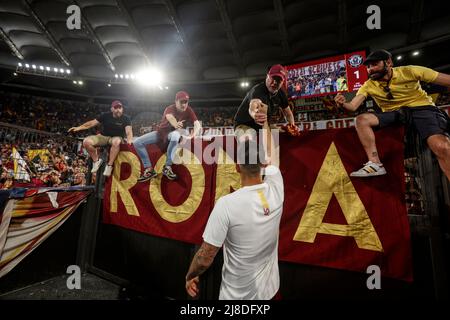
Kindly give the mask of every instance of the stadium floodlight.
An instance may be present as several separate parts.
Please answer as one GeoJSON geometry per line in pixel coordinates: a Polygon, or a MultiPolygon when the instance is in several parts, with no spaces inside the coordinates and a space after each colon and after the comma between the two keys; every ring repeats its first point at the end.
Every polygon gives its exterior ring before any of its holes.
{"type": "Polygon", "coordinates": [[[120,74],[120,76],[119,76],[122,80],[124,78],[123,74],[120,74]]]}
{"type": "Polygon", "coordinates": [[[143,86],[149,87],[152,86],[156,87],[161,86],[163,79],[162,73],[157,69],[155,68],[148,68],[143,70],[136,74],[136,79],[138,83],[139,84],[143,86]]]}
{"type": "Polygon", "coordinates": [[[51,69],[51,68],[47,66],[46,69],[48,71],[52,70],[51,69]]]}
{"type": "Polygon", "coordinates": [[[19,62],[18,65],[20,67],[22,67],[23,66],[21,62],[19,62]]]}
{"type": "Polygon", "coordinates": [[[125,78],[128,79],[129,79],[129,75],[127,74],[125,74],[125,78]]]}
{"type": "Polygon", "coordinates": [[[71,70],[69,69],[67,69],[66,72],[67,74],[71,74],[71,70]]]}
{"type": "Polygon", "coordinates": [[[39,66],[40,71],[41,70],[44,70],[44,66],[40,65],[42,66],[39,66]]]}
{"type": "Polygon", "coordinates": [[[17,76],[17,73],[15,72],[12,74],[15,76],[17,76]]]}
{"type": "Polygon", "coordinates": [[[399,55],[395,58],[398,60],[402,60],[403,56],[402,58],[402,55],[399,55]]]}
{"type": "Polygon", "coordinates": [[[29,64],[25,64],[25,67],[28,68],[30,67],[29,64]]]}
{"type": "Polygon", "coordinates": [[[60,71],[59,69],[60,73],[64,74],[65,72],[65,70],[61,68],[60,67],[60,71]]]}
{"type": "Polygon", "coordinates": [[[75,80],[72,81],[74,82],[72,83],[77,84],[77,81],[75,80]]]}
{"type": "Polygon", "coordinates": [[[413,52],[412,54],[413,56],[417,56],[421,53],[417,50],[413,52]]]}
{"type": "Polygon", "coordinates": [[[110,87],[111,87],[111,84],[109,82],[107,86],[110,87]]]}
{"type": "Polygon", "coordinates": [[[78,83],[79,85],[83,85],[83,81],[78,81],[78,83]]]}
{"type": "Polygon", "coordinates": [[[54,72],[58,72],[58,68],[53,68],[54,72]]]}
{"type": "Polygon", "coordinates": [[[32,67],[32,69],[36,69],[36,65],[33,64],[32,67]]]}
{"type": "Polygon", "coordinates": [[[130,78],[134,80],[135,79],[135,75],[133,73],[132,75],[131,73],[130,78]]]}
{"type": "Polygon", "coordinates": [[[115,74],[115,78],[118,78],[120,76],[117,74],[115,74]]]}

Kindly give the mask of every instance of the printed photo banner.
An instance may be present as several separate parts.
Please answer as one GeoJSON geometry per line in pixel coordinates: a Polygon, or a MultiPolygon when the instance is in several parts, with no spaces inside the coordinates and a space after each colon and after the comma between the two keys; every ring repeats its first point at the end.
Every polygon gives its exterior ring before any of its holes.
{"type": "MultiPolygon", "coordinates": [[[[378,150],[388,173],[387,175],[363,179],[350,177],[350,172],[360,168],[367,160],[354,128],[305,132],[300,138],[280,135],[281,155],[281,167],[285,188],[285,201],[280,230],[279,260],[364,272],[370,264],[380,266],[382,275],[405,280],[412,280],[410,233],[405,203],[405,192],[403,158],[403,133],[401,128],[389,128],[376,132],[378,150]]],[[[198,244],[202,242],[202,234],[210,212],[218,198],[240,187],[239,176],[235,169],[234,157],[231,145],[235,143],[232,137],[217,137],[208,142],[198,138],[192,152],[185,148],[179,149],[180,164],[172,166],[179,178],[175,181],[169,181],[160,174],[150,181],[138,183],[137,179],[141,173],[142,165],[133,148],[124,145],[115,163],[112,177],[107,180],[105,187],[103,222],[158,236],[198,244]],[[205,154],[209,154],[219,160],[213,163],[204,163],[205,154]]],[[[161,172],[166,157],[155,145],[146,147],[157,172],[161,172]]],[[[242,208],[242,214],[246,214],[246,208],[242,208]]]]}

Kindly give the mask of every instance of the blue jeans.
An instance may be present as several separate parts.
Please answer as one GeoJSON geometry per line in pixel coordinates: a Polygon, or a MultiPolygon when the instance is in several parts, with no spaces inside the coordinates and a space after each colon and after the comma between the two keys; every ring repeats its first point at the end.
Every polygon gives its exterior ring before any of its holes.
{"type": "MultiPolygon", "coordinates": [[[[157,143],[159,139],[159,135],[157,131],[153,131],[135,139],[133,143],[136,150],[143,164],[145,170],[147,168],[152,167],[152,165],[149,156],[146,149],[146,145],[153,144],[157,143]]],[[[181,136],[181,134],[176,130],[169,133],[168,136],[169,143],[167,151],[167,159],[165,165],[170,167],[172,164],[178,142],[181,136]]]]}

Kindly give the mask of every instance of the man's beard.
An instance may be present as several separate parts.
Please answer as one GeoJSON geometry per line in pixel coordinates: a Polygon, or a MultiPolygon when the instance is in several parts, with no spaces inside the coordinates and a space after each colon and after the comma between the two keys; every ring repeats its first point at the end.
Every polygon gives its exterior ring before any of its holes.
{"type": "Polygon", "coordinates": [[[375,72],[369,75],[369,78],[372,80],[378,80],[382,78],[387,74],[387,70],[381,70],[383,71],[375,72]]]}
{"type": "Polygon", "coordinates": [[[384,67],[383,70],[376,72],[370,74],[369,77],[372,80],[378,80],[382,78],[388,73],[388,69],[387,68],[386,63],[384,63],[384,67]]]}

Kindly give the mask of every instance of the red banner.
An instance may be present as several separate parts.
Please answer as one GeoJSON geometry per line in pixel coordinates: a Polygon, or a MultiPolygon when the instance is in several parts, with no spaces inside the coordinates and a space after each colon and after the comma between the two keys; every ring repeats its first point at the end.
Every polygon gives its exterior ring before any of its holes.
{"type": "MultiPolygon", "coordinates": [[[[382,275],[407,280],[412,279],[409,225],[406,211],[403,160],[403,134],[400,128],[388,128],[376,133],[379,151],[388,175],[369,178],[350,178],[349,173],[360,168],[367,158],[353,128],[306,132],[300,137],[280,136],[281,152],[281,170],[283,174],[285,187],[285,202],[280,228],[279,259],[286,261],[365,272],[368,265],[378,265],[381,269],[382,275]]],[[[141,170],[141,164],[135,153],[124,146],[115,163],[113,177],[106,182],[104,202],[104,221],[142,232],[192,243],[201,243],[203,230],[216,199],[240,187],[239,176],[235,170],[232,153],[227,149],[234,141],[222,141],[233,137],[221,137],[211,141],[195,140],[200,144],[193,153],[183,148],[183,164],[173,166],[175,172],[179,175],[179,179],[171,182],[160,175],[150,182],[136,183],[141,170]],[[209,164],[204,162],[205,154],[211,154],[221,162],[209,164]]],[[[157,147],[149,145],[148,150],[152,161],[159,173],[166,158],[157,147]]]]}
{"type": "Polygon", "coordinates": [[[5,275],[10,271],[64,223],[90,193],[90,188],[77,187],[65,188],[16,189],[0,191],[0,278],[5,275]],[[6,205],[1,205],[2,200],[6,205]]]}
{"type": "Polygon", "coordinates": [[[353,129],[329,130],[311,132],[300,139],[284,139],[282,147],[281,169],[285,185],[285,204],[280,229],[279,260],[359,271],[365,271],[370,264],[379,266],[383,275],[406,280],[412,280],[410,237],[409,224],[406,211],[403,157],[403,142],[401,130],[396,128],[389,128],[377,132],[377,148],[387,171],[387,175],[369,178],[350,178],[349,173],[361,167],[366,158],[362,147],[353,129]]]}

